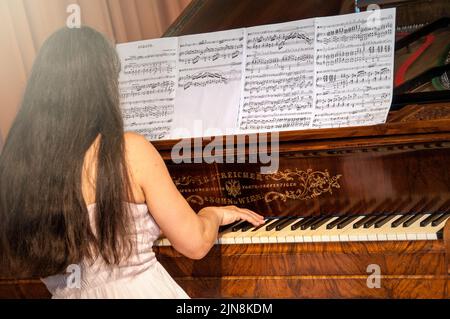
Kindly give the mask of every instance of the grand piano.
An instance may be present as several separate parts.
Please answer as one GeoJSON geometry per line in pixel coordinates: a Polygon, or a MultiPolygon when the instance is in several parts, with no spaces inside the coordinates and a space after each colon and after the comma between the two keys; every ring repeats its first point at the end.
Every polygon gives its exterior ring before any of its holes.
{"type": "MultiPolygon", "coordinates": [[[[212,205],[235,205],[251,209],[265,216],[267,221],[262,227],[254,228],[243,222],[221,228],[217,243],[203,260],[189,260],[174,250],[167,239],[161,238],[154,248],[161,263],[191,297],[210,298],[450,298],[450,102],[448,57],[450,7],[448,1],[407,1],[401,0],[361,1],[357,4],[362,11],[370,3],[376,2],[382,7],[397,7],[397,29],[395,86],[393,103],[386,123],[382,125],[283,132],[279,133],[279,147],[273,151],[279,156],[279,170],[261,175],[262,163],[205,163],[194,151],[190,163],[176,164],[171,160],[171,148],[180,141],[173,140],[153,142],[166,162],[175,184],[195,210],[212,205]]],[[[194,0],[164,35],[170,37],[355,12],[355,1],[338,0],[320,1],[274,0],[194,0]]],[[[2,279],[0,283],[0,297],[32,298],[49,297],[44,287],[37,279],[23,280],[2,279]]],[[[256,153],[250,136],[234,136],[234,146],[225,152],[248,159],[256,153]]],[[[209,140],[190,140],[200,153],[209,140]]]]}
{"type": "MultiPolygon", "coordinates": [[[[191,156],[191,163],[173,164],[169,153],[177,141],[163,141],[154,143],[163,156],[176,185],[195,210],[212,205],[236,205],[254,210],[267,218],[266,224],[256,229],[244,222],[222,228],[216,244],[203,260],[190,260],[177,253],[166,239],[161,238],[156,249],[160,261],[191,297],[254,298],[449,298],[450,211],[450,90],[435,86],[437,78],[450,70],[440,61],[443,54],[448,54],[450,4],[445,1],[376,1],[382,7],[397,6],[397,27],[395,87],[393,103],[386,124],[373,126],[282,132],[279,136],[279,170],[271,174],[260,174],[261,163],[249,163],[248,158],[252,153],[251,137],[235,138],[235,145],[226,153],[246,157],[246,163],[197,163],[195,154],[191,156]],[[380,274],[378,286],[373,278],[380,274]]],[[[221,30],[354,12],[354,1],[329,1],[319,6],[317,1],[270,1],[194,0],[167,32],[166,37],[221,30]]],[[[374,1],[358,1],[361,10],[374,1]]],[[[192,145],[206,145],[209,141],[192,141],[192,145]]]]}

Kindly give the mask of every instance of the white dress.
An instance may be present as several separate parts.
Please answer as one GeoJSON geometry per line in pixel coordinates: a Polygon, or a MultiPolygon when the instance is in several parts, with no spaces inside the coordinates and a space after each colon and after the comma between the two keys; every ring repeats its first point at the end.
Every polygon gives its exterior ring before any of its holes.
{"type": "MultiPolygon", "coordinates": [[[[83,262],[72,269],[80,270],[80,281],[77,289],[76,273],[70,273],[52,276],[41,279],[52,294],[52,298],[121,298],[125,299],[145,298],[168,299],[189,298],[189,297],[156,259],[152,249],[153,243],[160,235],[160,229],[148,211],[146,204],[129,204],[136,224],[136,241],[133,253],[128,260],[119,265],[107,266],[100,256],[94,263],[83,262]]],[[[95,204],[87,206],[92,220],[95,204]]]]}

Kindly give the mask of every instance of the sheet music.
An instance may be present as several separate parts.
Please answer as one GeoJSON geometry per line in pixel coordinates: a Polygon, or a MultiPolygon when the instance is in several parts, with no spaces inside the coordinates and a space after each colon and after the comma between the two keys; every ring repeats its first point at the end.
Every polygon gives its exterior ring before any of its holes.
{"type": "Polygon", "coordinates": [[[121,100],[126,130],[131,130],[143,134],[150,140],[244,133],[367,125],[384,123],[392,101],[395,35],[395,8],[345,15],[302,20],[285,23],[172,38],[166,38],[122,44],[117,46],[122,63],[122,70],[120,78],[121,100]]]}
{"type": "Polygon", "coordinates": [[[121,94],[121,106],[126,131],[134,131],[143,135],[149,140],[167,139],[170,135],[175,107],[175,91],[177,84],[177,60],[178,38],[163,38],[117,45],[117,50],[122,63],[122,68],[119,80],[119,86],[121,94]]]}
{"type": "Polygon", "coordinates": [[[239,115],[239,129],[246,132],[255,131],[291,130],[309,127],[313,110],[314,50],[314,19],[310,19],[279,24],[260,26],[246,29],[246,55],[244,79],[239,115]]]}
{"type": "Polygon", "coordinates": [[[385,122],[392,101],[393,81],[393,63],[395,40],[395,9],[388,9],[375,12],[369,12],[316,19],[316,43],[315,47],[316,63],[315,85],[316,109],[311,128],[321,128],[378,124],[385,122]]]}
{"type": "Polygon", "coordinates": [[[229,31],[183,36],[179,38],[179,57],[178,61],[179,73],[179,80],[176,95],[176,103],[177,110],[174,122],[174,128],[182,128],[171,133],[173,138],[184,137],[197,137],[209,134],[204,132],[210,130],[212,135],[224,135],[226,131],[236,126],[238,108],[236,107],[239,103],[242,72],[244,33],[244,29],[238,29],[229,31]]]}

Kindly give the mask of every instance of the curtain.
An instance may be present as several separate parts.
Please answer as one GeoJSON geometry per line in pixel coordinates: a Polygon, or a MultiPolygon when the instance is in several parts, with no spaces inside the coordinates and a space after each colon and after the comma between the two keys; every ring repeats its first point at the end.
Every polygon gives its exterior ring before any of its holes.
{"type": "Polygon", "coordinates": [[[42,44],[49,35],[61,27],[65,26],[68,15],[67,8],[70,4],[79,4],[81,11],[81,24],[90,26],[103,33],[116,43],[120,43],[160,37],[167,28],[188,4],[192,0],[0,0],[0,95],[1,99],[0,108],[0,149],[19,107],[22,94],[36,54],[42,44]]]}

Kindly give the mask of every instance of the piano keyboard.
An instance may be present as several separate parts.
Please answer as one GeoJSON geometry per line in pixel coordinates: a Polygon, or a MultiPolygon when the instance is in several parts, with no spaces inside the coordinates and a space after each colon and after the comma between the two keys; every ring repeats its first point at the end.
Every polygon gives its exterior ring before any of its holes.
{"type": "MultiPolygon", "coordinates": [[[[362,241],[388,241],[411,240],[435,240],[439,239],[446,221],[450,216],[450,212],[442,212],[444,213],[405,215],[381,215],[328,217],[324,216],[302,217],[267,218],[264,224],[256,227],[244,221],[221,227],[216,244],[250,244],[275,243],[335,242],[362,241]]],[[[155,242],[155,246],[171,246],[168,238],[161,238],[155,242]]]]}

